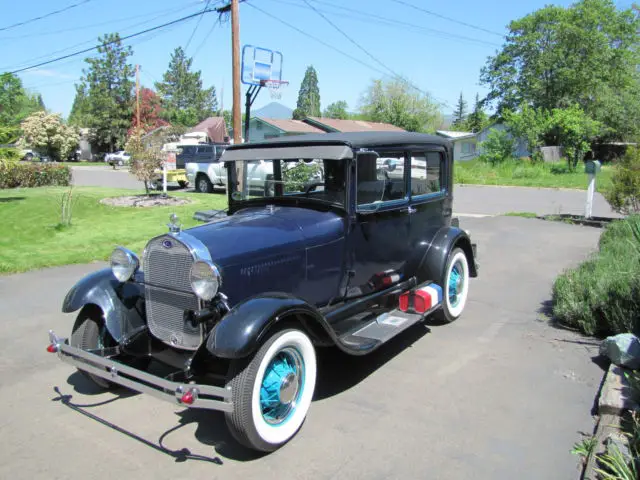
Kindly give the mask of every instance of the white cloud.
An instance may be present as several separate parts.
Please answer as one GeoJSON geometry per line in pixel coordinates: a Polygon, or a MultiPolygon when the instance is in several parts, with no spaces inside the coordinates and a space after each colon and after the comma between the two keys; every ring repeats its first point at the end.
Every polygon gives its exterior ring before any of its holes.
{"type": "Polygon", "coordinates": [[[72,79],[77,78],[73,75],[58,72],[54,70],[46,69],[41,69],[37,68],[39,69],[34,69],[26,71],[25,74],[28,74],[36,76],[45,77],[57,78],[64,79],[72,79]]]}

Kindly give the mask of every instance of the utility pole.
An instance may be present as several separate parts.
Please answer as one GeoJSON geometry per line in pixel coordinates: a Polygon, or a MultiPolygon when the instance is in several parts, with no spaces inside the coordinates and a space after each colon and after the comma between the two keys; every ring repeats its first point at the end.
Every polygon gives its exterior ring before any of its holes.
{"type": "MultiPolygon", "coordinates": [[[[232,43],[232,90],[233,94],[232,117],[232,122],[234,134],[234,144],[240,144],[242,135],[241,118],[241,82],[240,59],[239,15],[239,0],[231,0],[232,43]]],[[[245,162],[240,161],[235,163],[235,172],[232,172],[231,178],[237,185],[237,190],[245,197],[245,183],[244,178],[245,166],[245,162]]],[[[227,188],[231,200],[230,192],[234,188],[230,183],[227,188]]]]}
{"type": "Polygon", "coordinates": [[[140,65],[136,64],[136,109],[137,127],[140,128],[140,111],[139,92],[139,66],[140,65]]]}

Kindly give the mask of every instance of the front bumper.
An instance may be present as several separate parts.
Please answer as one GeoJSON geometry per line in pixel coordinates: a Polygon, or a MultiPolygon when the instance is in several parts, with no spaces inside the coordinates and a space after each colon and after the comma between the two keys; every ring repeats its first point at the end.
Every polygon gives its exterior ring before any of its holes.
{"type": "Polygon", "coordinates": [[[68,345],[68,339],[57,337],[53,331],[49,331],[50,344],[61,360],[81,370],[141,393],[145,393],[155,397],[183,407],[199,408],[229,412],[233,411],[233,405],[231,401],[231,389],[204,384],[186,383],[177,382],[145,372],[107,358],[100,354],[106,352],[97,350],[93,353],[68,345]],[[181,400],[186,393],[190,393],[193,400],[189,405],[181,400]]]}

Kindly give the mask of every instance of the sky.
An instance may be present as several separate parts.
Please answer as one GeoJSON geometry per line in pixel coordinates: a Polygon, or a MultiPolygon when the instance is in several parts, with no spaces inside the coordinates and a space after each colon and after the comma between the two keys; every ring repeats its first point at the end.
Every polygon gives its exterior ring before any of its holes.
{"type": "MultiPolygon", "coordinates": [[[[282,79],[291,82],[278,101],[294,109],[299,87],[307,67],[311,65],[317,70],[322,108],[335,101],[346,100],[350,111],[356,111],[363,93],[373,80],[400,74],[442,104],[443,114],[451,113],[461,92],[471,106],[476,94],[484,95],[487,89],[479,83],[480,69],[501,47],[508,23],[550,3],[567,7],[572,0],[495,0],[490,3],[471,0],[308,0],[248,0],[240,4],[240,45],[254,45],[281,52],[283,56],[282,79]],[[415,9],[402,3],[412,4],[431,13],[415,9]],[[314,6],[325,18],[308,6],[314,6]]],[[[11,71],[94,46],[100,35],[118,31],[122,37],[202,10],[207,2],[202,0],[33,0],[29,2],[11,2],[11,8],[4,8],[0,24],[0,72],[11,71]],[[4,28],[75,4],[79,4],[61,13],[14,28],[4,28]]],[[[229,22],[220,24],[215,13],[209,13],[184,22],[125,41],[134,50],[129,62],[140,65],[140,85],[153,88],[153,83],[161,80],[174,49],[181,45],[193,60],[193,68],[202,72],[204,87],[215,85],[219,101],[226,110],[232,107],[231,27],[229,22]]],[[[41,93],[47,108],[66,117],[70,111],[86,57],[97,52],[92,52],[18,73],[29,91],[41,93]]],[[[259,108],[272,101],[267,90],[261,89],[253,108],[259,108]]],[[[632,1],[618,1],[618,8],[628,8],[632,1]]],[[[224,3],[218,0],[212,0],[211,5],[224,3]]]]}

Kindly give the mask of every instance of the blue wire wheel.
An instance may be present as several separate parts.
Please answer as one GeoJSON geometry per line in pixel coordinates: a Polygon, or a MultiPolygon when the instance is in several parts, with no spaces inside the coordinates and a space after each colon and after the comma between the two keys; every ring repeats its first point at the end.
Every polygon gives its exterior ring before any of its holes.
{"type": "Polygon", "coordinates": [[[266,368],[260,387],[260,406],[263,419],[270,425],[277,426],[284,424],[294,412],[303,393],[305,378],[305,363],[302,355],[295,347],[285,347],[272,358],[266,368]]]}
{"type": "Polygon", "coordinates": [[[445,299],[446,307],[451,317],[456,318],[460,316],[465,307],[468,294],[469,270],[467,259],[462,250],[456,249],[448,265],[447,273],[445,281],[445,299]]]}

